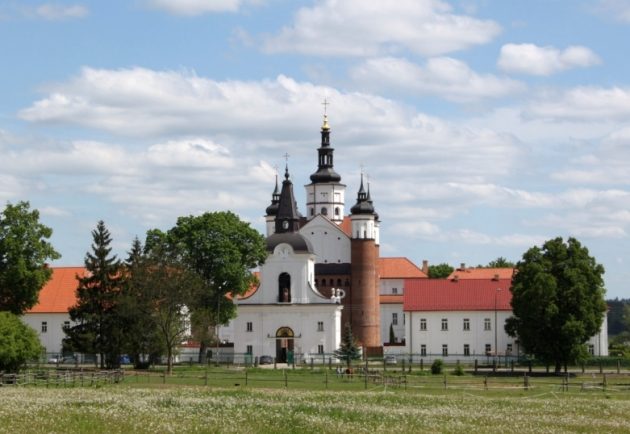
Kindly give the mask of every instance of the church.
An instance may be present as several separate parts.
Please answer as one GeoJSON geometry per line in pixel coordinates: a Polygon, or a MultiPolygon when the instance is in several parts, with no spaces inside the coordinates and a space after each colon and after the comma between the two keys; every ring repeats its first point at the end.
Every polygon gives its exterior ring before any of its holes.
{"type": "Polygon", "coordinates": [[[238,304],[237,317],[231,323],[235,354],[270,355],[280,362],[290,361],[294,355],[304,358],[331,353],[340,346],[343,326],[347,323],[351,325],[353,334],[368,356],[382,354],[379,288],[379,220],[370,193],[369,185],[365,188],[362,176],[355,203],[345,215],[346,184],[341,183],[341,176],[334,170],[334,150],[330,141],[330,127],[325,114],[321,132],[321,144],[317,151],[317,169],[310,177],[310,182],[306,187],[306,217],[298,211],[288,165],[280,189],[277,180],[271,203],[266,210],[267,261],[260,268],[260,285],[256,290],[234,301],[238,304]]]}

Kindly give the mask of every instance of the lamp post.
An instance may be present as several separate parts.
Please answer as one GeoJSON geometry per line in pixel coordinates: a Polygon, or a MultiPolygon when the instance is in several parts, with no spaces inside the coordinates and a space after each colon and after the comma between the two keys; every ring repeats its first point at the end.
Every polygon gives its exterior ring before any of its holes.
{"type": "Polygon", "coordinates": [[[501,291],[501,288],[497,288],[495,292],[494,314],[495,318],[495,325],[494,329],[495,333],[495,348],[494,346],[495,352],[495,363],[498,356],[498,331],[497,310],[497,300],[498,292],[501,291]]]}

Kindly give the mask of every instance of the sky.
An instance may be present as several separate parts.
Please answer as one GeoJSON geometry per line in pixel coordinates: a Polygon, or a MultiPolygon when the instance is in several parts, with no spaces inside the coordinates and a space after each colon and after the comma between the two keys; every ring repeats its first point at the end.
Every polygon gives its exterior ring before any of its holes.
{"type": "Polygon", "coordinates": [[[102,218],[112,234],[114,251],[123,259],[136,235],[142,240],[148,228],[170,229],[178,217],[230,209],[263,233],[265,209],[270,202],[277,168],[284,170],[286,152],[300,211],[305,214],[304,187],[315,170],[325,98],[335,153],[335,168],[347,186],[347,211],[354,203],[362,169],[370,182],[372,197],[381,219],[381,255],[407,257],[416,263],[482,265],[501,256],[517,262],[526,250],[554,237],[576,237],[605,268],[606,297],[630,297],[630,55],[630,0],[398,0],[394,2],[355,0],[198,0],[26,1],[0,0],[0,203],[27,201],[41,213],[41,221],[53,229],[52,243],[63,256],[54,265],[81,265],[92,241],[91,232],[102,218]]]}

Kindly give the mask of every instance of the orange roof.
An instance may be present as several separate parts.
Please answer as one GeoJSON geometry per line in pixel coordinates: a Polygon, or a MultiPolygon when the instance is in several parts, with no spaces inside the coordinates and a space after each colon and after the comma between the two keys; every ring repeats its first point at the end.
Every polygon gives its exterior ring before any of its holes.
{"type": "Polygon", "coordinates": [[[446,279],[454,279],[456,275],[458,279],[492,279],[496,278],[501,279],[511,279],[513,276],[514,268],[467,268],[463,269],[455,269],[446,279]]]}
{"type": "Polygon", "coordinates": [[[339,229],[345,233],[348,237],[352,237],[352,225],[350,216],[345,216],[341,223],[338,225],[339,229]]]}
{"type": "Polygon", "coordinates": [[[391,295],[380,295],[380,304],[403,304],[403,295],[393,295],[389,294],[391,295]]]}
{"type": "Polygon", "coordinates": [[[428,276],[418,267],[406,257],[387,257],[385,258],[379,258],[379,266],[380,278],[391,279],[398,278],[402,279],[415,278],[427,278],[428,276]]]}
{"type": "Polygon", "coordinates": [[[38,303],[26,313],[67,313],[70,307],[74,306],[76,302],[76,290],[78,286],[77,275],[81,277],[85,275],[86,271],[84,267],[52,267],[53,274],[51,278],[40,291],[38,303]]]}

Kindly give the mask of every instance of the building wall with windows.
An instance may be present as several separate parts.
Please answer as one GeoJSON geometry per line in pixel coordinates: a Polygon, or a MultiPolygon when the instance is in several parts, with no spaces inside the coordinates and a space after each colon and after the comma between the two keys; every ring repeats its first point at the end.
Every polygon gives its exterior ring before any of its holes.
{"type": "Polygon", "coordinates": [[[44,346],[46,353],[53,353],[57,354],[62,352],[62,341],[65,336],[63,329],[64,324],[71,324],[69,315],[67,313],[27,313],[22,317],[22,321],[37,332],[41,343],[44,346]]]}

